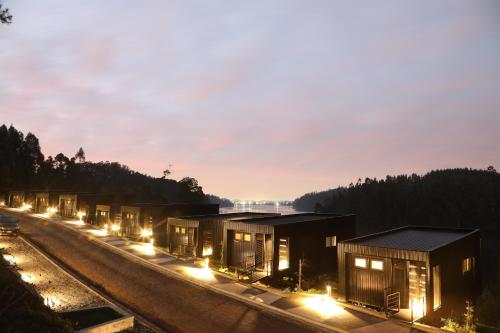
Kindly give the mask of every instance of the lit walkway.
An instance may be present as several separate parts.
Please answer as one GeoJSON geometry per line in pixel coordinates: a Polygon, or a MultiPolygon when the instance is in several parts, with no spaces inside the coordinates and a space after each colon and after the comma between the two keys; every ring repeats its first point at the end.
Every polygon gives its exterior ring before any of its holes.
{"type": "Polygon", "coordinates": [[[59,218],[51,218],[38,214],[32,214],[31,216],[63,225],[87,236],[90,240],[102,243],[113,250],[146,262],[156,268],[206,287],[216,292],[232,296],[237,299],[278,310],[290,316],[304,320],[310,323],[316,323],[327,329],[340,332],[420,332],[420,331],[403,324],[347,308],[331,299],[320,295],[300,295],[285,293],[272,289],[262,289],[238,282],[210,269],[198,266],[193,263],[181,260],[147,243],[134,242],[108,233],[91,225],[85,224],[78,221],[59,218]]]}

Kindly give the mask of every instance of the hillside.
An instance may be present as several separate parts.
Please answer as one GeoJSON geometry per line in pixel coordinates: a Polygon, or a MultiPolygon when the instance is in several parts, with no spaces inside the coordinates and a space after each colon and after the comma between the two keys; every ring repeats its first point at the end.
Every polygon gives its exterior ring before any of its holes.
{"type": "Polygon", "coordinates": [[[61,153],[45,158],[40,147],[38,138],[32,132],[25,135],[12,126],[8,127],[4,125],[0,127],[0,189],[47,189],[96,192],[113,192],[134,193],[139,201],[164,202],[204,202],[208,200],[204,194],[202,188],[194,178],[187,177],[179,181],[169,179],[152,177],[132,170],[117,162],[100,162],[96,163],[87,161],[82,149],[73,157],[68,157],[61,153]]]}

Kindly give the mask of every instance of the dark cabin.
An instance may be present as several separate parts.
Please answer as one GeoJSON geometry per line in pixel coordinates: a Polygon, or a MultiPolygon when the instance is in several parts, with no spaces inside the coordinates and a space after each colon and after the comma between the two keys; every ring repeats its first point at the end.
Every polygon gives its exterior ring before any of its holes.
{"type": "Polygon", "coordinates": [[[60,193],[58,203],[58,214],[62,217],[72,218],[76,219],[80,219],[87,223],[94,223],[95,216],[96,200],[97,196],[95,194],[83,192],[72,192],[70,193],[60,193]]]}
{"type": "Polygon", "coordinates": [[[9,191],[8,196],[8,200],[7,205],[12,208],[21,208],[25,202],[25,192],[23,191],[9,191]]]}
{"type": "Polygon", "coordinates": [[[135,195],[131,194],[115,193],[105,193],[98,195],[96,200],[95,219],[95,224],[103,228],[106,224],[110,229],[116,220],[119,226],[121,219],[121,205],[132,205],[135,200],[135,195]]]}
{"type": "Polygon", "coordinates": [[[51,191],[38,191],[33,194],[34,196],[33,209],[34,213],[41,214],[47,213],[49,208],[53,208],[56,213],[58,208],[59,202],[59,192],[51,191]]]}
{"type": "Polygon", "coordinates": [[[248,218],[255,217],[276,216],[280,214],[268,213],[239,212],[235,213],[185,216],[176,218],[168,218],[167,225],[167,246],[170,252],[177,254],[186,256],[201,257],[210,256],[211,260],[217,262],[221,262],[223,248],[224,222],[236,218],[240,218],[244,217],[248,218]]]}
{"type": "MultiPolygon", "coordinates": [[[[123,205],[120,209],[120,234],[136,239],[144,238],[142,233],[145,229],[150,232],[155,242],[159,246],[167,246],[167,222],[169,217],[177,217],[191,215],[216,214],[219,210],[219,205],[215,204],[210,204],[166,203],[162,204],[152,203],[138,203],[131,205],[123,205]]],[[[119,223],[115,219],[115,223],[119,223]]]]}
{"type": "Polygon", "coordinates": [[[299,267],[299,260],[303,259],[305,263],[304,267],[309,271],[315,273],[336,273],[337,267],[337,257],[336,246],[338,241],[352,238],[355,234],[355,215],[322,214],[312,213],[297,214],[269,217],[233,219],[224,223],[224,257],[228,266],[259,270],[264,272],[268,275],[280,274],[293,274],[297,272],[299,267]]]}
{"type": "Polygon", "coordinates": [[[338,247],[339,277],[338,291],[340,298],[346,301],[382,309],[405,320],[415,321],[421,318],[425,321],[439,323],[440,319],[465,312],[465,300],[474,300],[479,291],[479,264],[480,242],[479,230],[461,229],[451,229],[408,226],[340,242],[338,247]]]}

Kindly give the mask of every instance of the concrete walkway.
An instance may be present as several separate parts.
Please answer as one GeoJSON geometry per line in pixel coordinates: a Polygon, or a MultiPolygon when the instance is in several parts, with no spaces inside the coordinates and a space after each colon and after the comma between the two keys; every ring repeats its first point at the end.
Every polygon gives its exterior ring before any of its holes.
{"type": "MultiPolygon", "coordinates": [[[[388,320],[374,314],[364,313],[353,309],[324,296],[316,295],[299,295],[286,293],[270,288],[258,288],[251,285],[240,283],[222,274],[180,259],[148,243],[135,242],[108,233],[93,226],[78,221],[59,218],[50,218],[41,214],[29,214],[33,217],[60,224],[84,235],[90,240],[100,243],[113,250],[129,257],[134,258],[165,272],[195,283],[195,284],[237,299],[241,301],[249,302],[275,310],[297,319],[301,319],[311,324],[315,324],[324,329],[339,332],[394,332],[398,333],[413,332],[421,332],[419,330],[392,320],[388,320]]],[[[16,209],[11,209],[17,213],[20,212],[16,209]]]]}

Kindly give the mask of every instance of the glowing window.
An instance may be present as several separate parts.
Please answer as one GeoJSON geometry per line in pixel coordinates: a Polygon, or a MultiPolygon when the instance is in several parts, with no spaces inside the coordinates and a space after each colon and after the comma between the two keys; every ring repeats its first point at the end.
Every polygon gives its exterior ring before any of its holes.
{"type": "Polygon", "coordinates": [[[279,241],[279,259],[278,268],[279,270],[283,270],[289,268],[289,238],[280,238],[279,241]]]}
{"type": "Polygon", "coordinates": [[[236,234],[235,232],[235,238],[234,236],[235,240],[236,240],[238,241],[242,239],[242,233],[237,232],[236,234]]]}
{"type": "Polygon", "coordinates": [[[371,269],[376,270],[383,270],[384,266],[384,265],[383,261],[379,260],[371,260],[371,269]]]}
{"type": "Polygon", "coordinates": [[[470,257],[463,259],[462,268],[462,272],[464,273],[468,272],[472,270],[472,258],[470,257]]]}
{"type": "Polygon", "coordinates": [[[175,227],[175,231],[176,233],[180,233],[180,228],[179,227],[175,227]]]}
{"type": "Polygon", "coordinates": [[[367,268],[367,260],[364,258],[355,258],[355,267],[366,268],[367,268]]]}
{"type": "Polygon", "coordinates": [[[244,236],[244,241],[246,242],[250,242],[251,240],[251,234],[245,233],[244,236]]]}
{"type": "Polygon", "coordinates": [[[326,247],[335,247],[337,244],[336,236],[328,236],[330,237],[326,237],[326,247]]]}
{"type": "Polygon", "coordinates": [[[185,234],[186,232],[186,228],[181,228],[181,234],[185,234]]]}
{"type": "Polygon", "coordinates": [[[437,266],[433,266],[432,270],[433,290],[433,306],[434,310],[438,309],[441,305],[441,292],[440,265],[435,265],[437,266]]]}

